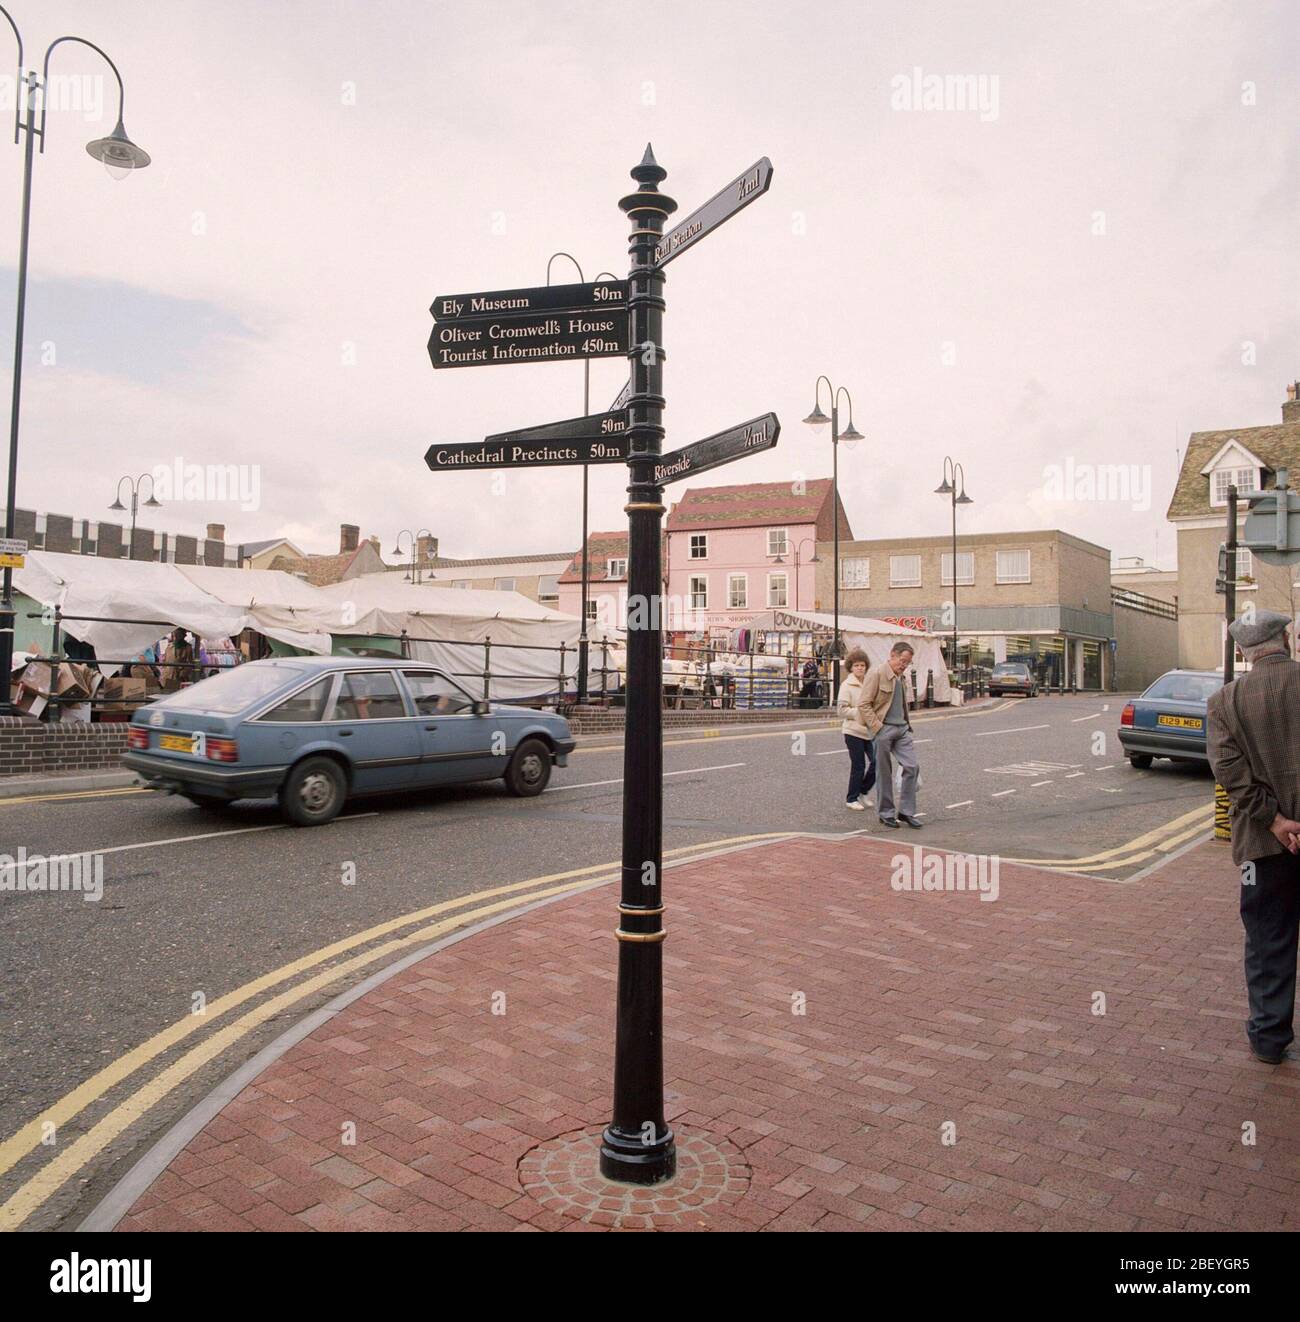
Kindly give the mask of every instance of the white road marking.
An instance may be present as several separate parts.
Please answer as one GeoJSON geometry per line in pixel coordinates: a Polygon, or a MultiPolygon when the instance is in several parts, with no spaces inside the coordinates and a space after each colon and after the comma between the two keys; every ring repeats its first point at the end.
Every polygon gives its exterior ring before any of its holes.
{"type": "Polygon", "coordinates": [[[1065,778],[1074,778],[1086,775],[1086,772],[1080,771],[1076,771],[1068,774],[1065,778]]]}
{"type": "Polygon", "coordinates": [[[1113,793],[1117,793],[1122,792],[1122,789],[1113,789],[1105,787],[1099,787],[1101,792],[1113,793]]]}
{"type": "Polygon", "coordinates": [[[1052,779],[1048,779],[1032,783],[1031,787],[1038,787],[1054,783],[1052,779]]]}
{"type": "Polygon", "coordinates": [[[1119,764],[1107,764],[1102,766],[1094,768],[1093,770],[1100,771],[1110,769],[1119,764]]]}
{"type": "Polygon", "coordinates": [[[953,809],[965,806],[969,806],[973,804],[974,800],[967,800],[945,806],[945,810],[953,809]]]}
{"type": "Polygon", "coordinates": [[[985,773],[1006,774],[1028,777],[1032,775],[1040,776],[1047,772],[1069,771],[1076,768],[1081,764],[1067,764],[1033,760],[984,769],[985,773]]]}
{"type": "Polygon", "coordinates": [[[1049,724],[1042,724],[1026,727],[1016,727],[1005,729],[976,732],[976,737],[987,737],[991,735],[998,735],[1002,734],[1037,730],[1050,728],[1049,724]]]}
{"type": "MultiPolygon", "coordinates": [[[[543,793],[557,792],[582,788],[609,786],[623,783],[623,777],[600,781],[548,787],[543,793]]],[[[714,766],[668,771],[663,773],[664,778],[671,776],[676,776],[741,767],[748,764],[741,762],[714,766]]]]}
{"type": "MultiPolygon", "coordinates": [[[[43,856],[48,862],[91,855],[104,855],[206,840],[227,836],[289,829],[288,823],[274,823],[265,825],[202,833],[187,836],[167,838],[98,849],[83,850],[73,854],[47,855],[43,856]]],[[[380,815],[377,811],[339,816],[335,821],[355,820],[380,815]]]]}
{"type": "Polygon", "coordinates": [[[991,797],[1001,797],[1018,792],[1014,789],[1010,789],[1003,791],[994,793],[991,797]]]}
{"type": "Polygon", "coordinates": [[[1098,719],[1101,713],[1097,713],[1077,718],[1073,718],[1070,723],[1079,723],[1085,721],[1094,720],[1098,719]]]}

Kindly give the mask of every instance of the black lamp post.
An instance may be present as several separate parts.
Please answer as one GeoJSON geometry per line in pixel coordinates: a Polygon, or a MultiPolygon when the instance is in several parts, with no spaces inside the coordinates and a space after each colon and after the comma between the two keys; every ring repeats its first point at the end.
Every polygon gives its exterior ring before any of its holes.
{"type": "MultiPolygon", "coordinates": [[[[589,652],[588,623],[589,575],[588,553],[589,465],[582,464],[581,600],[580,627],[578,657],[577,702],[586,703],[588,696],[588,662],[589,652]]],[[[556,258],[564,258],[571,262],[577,271],[579,283],[586,283],[581,266],[571,254],[562,251],[554,253],[548,261],[546,279],[547,285],[551,285],[551,267],[556,258]]],[[[583,360],[584,380],[583,415],[590,415],[590,357],[583,360]]],[[[618,279],[609,272],[602,272],[595,277],[595,282],[605,278],[618,279]]]]}
{"type": "Polygon", "coordinates": [[[844,387],[835,388],[826,376],[822,375],[816,381],[814,410],[803,421],[819,432],[830,422],[833,460],[834,581],[833,695],[839,695],[842,642],[839,623],[840,607],[839,520],[840,505],[838,494],[838,450],[841,440],[851,449],[863,437],[852,424],[852,397],[844,387]],[[849,426],[841,435],[839,430],[838,401],[841,394],[847,399],[849,411],[849,426]],[[820,386],[824,381],[831,396],[832,409],[829,418],[820,410],[820,386]]]}
{"type": "Polygon", "coordinates": [[[425,537],[432,537],[432,533],[427,528],[423,528],[417,532],[407,529],[399,531],[395,540],[394,556],[401,557],[404,553],[400,545],[401,537],[405,534],[410,540],[411,564],[404,577],[406,581],[419,585],[422,581],[422,568],[419,555],[420,541],[425,537]]]}
{"type": "Polygon", "coordinates": [[[145,480],[150,482],[150,494],[143,504],[148,508],[159,508],[162,504],[154,497],[154,481],[152,475],[146,473],[134,478],[125,475],[119,479],[114,502],[108,507],[111,511],[124,512],[126,508],[121,501],[121,490],[123,482],[129,483],[131,495],[130,506],[131,520],[130,535],[128,545],[128,560],[134,560],[134,539],[140,490],[145,480]]]}
{"type": "MultiPolygon", "coordinates": [[[[42,94],[38,125],[36,121],[38,92],[47,87],[50,56],[57,45],[71,41],[86,45],[101,56],[113,71],[119,86],[119,111],[116,125],[110,136],[90,142],[86,149],[91,156],[102,162],[113,176],[119,178],[150,163],[150,156],[127,137],[123,124],[124,93],[121,76],[115,64],[102,49],[85,39],[69,36],[57,38],[45,51],[42,74],[24,68],[22,37],[11,15],[0,5],[0,12],[13,31],[18,44],[18,83],[24,90],[16,96],[14,144],[18,144],[21,131],[26,133],[22,197],[10,438],[6,498],[5,537],[13,538],[15,527],[17,466],[23,342],[29,237],[31,187],[35,140],[39,136],[41,154],[45,151],[47,98],[42,94]]],[[[5,567],[0,602],[0,681],[5,689],[0,700],[0,714],[17,714],[9,698],[9,678],[12,672],[15,614],[12,592],[12,569],[5,567]]]]}
{"type": "Polygon", "coordinates": [[[974,503],[964,490],[964,471],[960,463],[955,463],[945,455],[943,483],[935,490],[935,494],[950,496],[952,513],[952,579],[953,599],[952,662],[954,671],[958,668],[957,649],[957,606],[958,584],[956,515],[956,505],[974,503]]]}

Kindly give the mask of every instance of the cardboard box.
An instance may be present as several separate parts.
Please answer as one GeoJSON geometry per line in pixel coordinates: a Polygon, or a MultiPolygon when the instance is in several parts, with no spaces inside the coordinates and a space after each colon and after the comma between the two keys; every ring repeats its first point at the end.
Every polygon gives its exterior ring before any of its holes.
{"type": "Polygon", "coordinates": [[[119,675],[105,678],[98,687],[97,697],[102,700],[97,704],[99,710],[113,712],[131,710],[147,701],[147,680],[131,678],[119,675]]]}

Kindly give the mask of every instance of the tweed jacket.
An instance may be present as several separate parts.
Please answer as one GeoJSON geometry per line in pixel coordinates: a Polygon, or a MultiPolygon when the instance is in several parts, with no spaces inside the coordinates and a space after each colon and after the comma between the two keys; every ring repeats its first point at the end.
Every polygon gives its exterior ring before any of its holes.
{"type": "Polygon", "coordinates": [[[1269,828],[1276,814],[1300,821],[1300,663],[1281,653],[1266,655],[1253,663],[1252,669],[1210,697],[1207,715],[1207,751],[1214,775],[1229,797],[1233,860],[1238,864],[1284,852],[1269,828]]]}

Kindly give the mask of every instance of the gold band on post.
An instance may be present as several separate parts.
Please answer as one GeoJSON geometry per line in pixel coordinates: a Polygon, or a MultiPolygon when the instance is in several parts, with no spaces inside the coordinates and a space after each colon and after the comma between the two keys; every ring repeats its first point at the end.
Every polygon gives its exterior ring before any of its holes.
{"type": "Polygon", "coordinates": [[[615,933],[618,940],[622,941],[640,943],[653,943],[662,942],[666,936],[666,930],[647,933],[632,933],[619,928],[615,933]]]}
{"type": "Polygon", "coordinates": [[[652,907],[641,907],[631,906],[621,903],[618,906],[620,914],[653,916],[651,915],[662,915],[665,911],[664,906],[652,907]]]}
{"type": "Polygon", "coordinates": [[[636,502],[625,505],[624,512],[630,512],[638,510],[647,510],[661,513],[665,513],[665,508],[661,503],[653,502],[636,502]]]}

